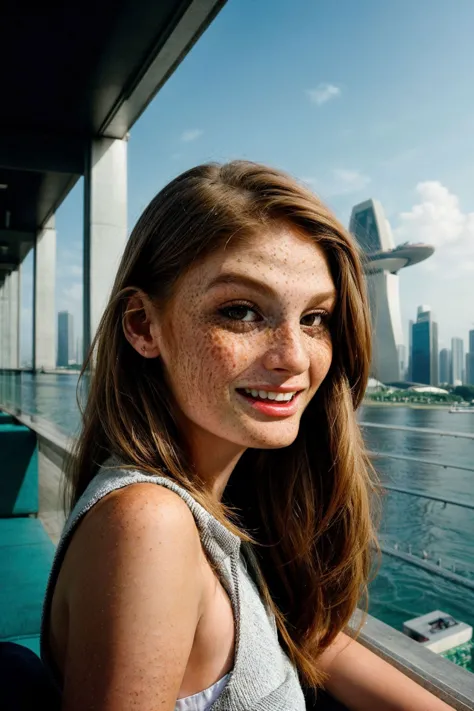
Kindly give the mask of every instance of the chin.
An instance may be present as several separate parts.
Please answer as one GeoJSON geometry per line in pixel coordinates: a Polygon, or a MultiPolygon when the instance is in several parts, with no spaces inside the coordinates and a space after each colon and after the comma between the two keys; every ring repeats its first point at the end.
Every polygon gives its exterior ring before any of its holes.
{"type": "Polygon", "coordinates": [[[249,433],[248,444],[246,445],[250,448],[261,449],[276,449],[288,447],[296,440],[299,428],[292,428],[284,432],[269,432],[268,430],[265,432],[255,432],[249,433]]]}

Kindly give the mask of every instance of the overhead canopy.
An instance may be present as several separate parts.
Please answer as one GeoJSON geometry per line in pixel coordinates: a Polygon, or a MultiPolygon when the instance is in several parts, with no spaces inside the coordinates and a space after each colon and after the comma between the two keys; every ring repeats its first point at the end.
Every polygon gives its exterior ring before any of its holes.
{"type": "Polygon", "coordinates": [[[82,0],[35,4],[21,0],[4,0],[0,5],[0,71],[2,96],[0,114],[0,280],[20,262],[33,244],[36,232],[56,209],[84,171],[88,145],[93,137],[123,138],[154,96],[227,0],[82,0]]]}

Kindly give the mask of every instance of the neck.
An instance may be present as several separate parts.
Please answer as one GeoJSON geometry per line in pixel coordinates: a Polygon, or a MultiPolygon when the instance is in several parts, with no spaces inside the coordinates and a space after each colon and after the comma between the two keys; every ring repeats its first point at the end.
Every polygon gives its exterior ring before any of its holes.
{"type": "Polygon", "coordinates": [[[221,500],[223,494],[232,473],[240,458],[247,448],[221,439],[208,432],[194,426],[192,433],[188,433],[188,440],[191,452],[193,464],[201,479],[205,482],[206,486],[216,500],[221,500]]]}

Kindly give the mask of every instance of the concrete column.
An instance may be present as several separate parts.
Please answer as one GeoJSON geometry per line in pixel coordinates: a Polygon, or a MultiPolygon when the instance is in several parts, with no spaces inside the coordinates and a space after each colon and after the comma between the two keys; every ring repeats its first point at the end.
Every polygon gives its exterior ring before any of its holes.
{"type": "Polygon", "coordinates": [[[7,369],[11,367],[10,360],[10,344],[11,340],[10,321],[10,300],[11,284],[10,273],[5,278],[3,289],[2,311],[3,313],[2,320],[3,324],[3,345],[2,349],[3,353],[3,367],[7,369]]]}
{"type": "Polygon", "coordinates": [[[41,368],[53,370],[56,366],[56,323],[55,298],[56,248],[56,234],[54,216],[44,225],[42,230],[37,234],[34,253],[34,277],[33,350],[33,367],[36,371],[41,368]]]}
{"type": "Polygon", "coordinates": [[[5,360],[4,356],[5,346],[5,325],[3,309],[4,291],[4,283],[0,287],[0,368],[6,367],[4,365],[5,360]]]}
{"type": "Polygon", "coordinates": [[[2,368],[9,368],[8,345],[8,330],[9,326],[8,311],[8,293],[9,287],[8,276],[6,276],[2,288],[0,308],[1,308],[2,328],[1,360],[1,364],[2,368]]]}
{"type": "Polygon", "coordinates": [[[10,335],[9,342],[9,353],[10,367],[16,369],[20,368],[20,323],[21,301],[20,278],[20,271],[19,268],[10,274],[9,314],[10,335]]]}
{"type": "Polygon", "coordinates": [[[87,158],[84,185],[84,258],[83,327],[83,350],[86,355],[93,339],[108,299],[116,274],[117,268],[127,240],[127,140],[103,138],[92,142],[87,158]]]}

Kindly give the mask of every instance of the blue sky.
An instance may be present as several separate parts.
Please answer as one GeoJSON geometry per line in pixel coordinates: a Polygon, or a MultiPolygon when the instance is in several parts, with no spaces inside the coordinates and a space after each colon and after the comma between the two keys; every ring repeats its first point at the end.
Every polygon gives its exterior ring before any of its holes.
{"type": "MultiPolygon", "coordinates": [[[[474,8],[473,0],[357,0],[231,0],[131,130],[128,157],[129,223],[130,229],[152,196],[175,175],[200,162],[243,157],[276,165],[307,181],[347,226],[352,205],[373,196],[382,202],[396,241],[424,241],[434,244],[437,252],[429,261],[400,273],[402,314],[405,330],[419,303],[431,304],[440,327],[440,347],[448,346],[452,335],[466,339],[469,328],[474,328],[474,84],[472,80],[474,8]]],[[[78,336],[81,330],[82,214],[82,179],[57,212],[57,309],[72,311],[78,336]]],[[[24,358],[31,350],[31,257],[24,269],[22,351],[24,358]]]]}

